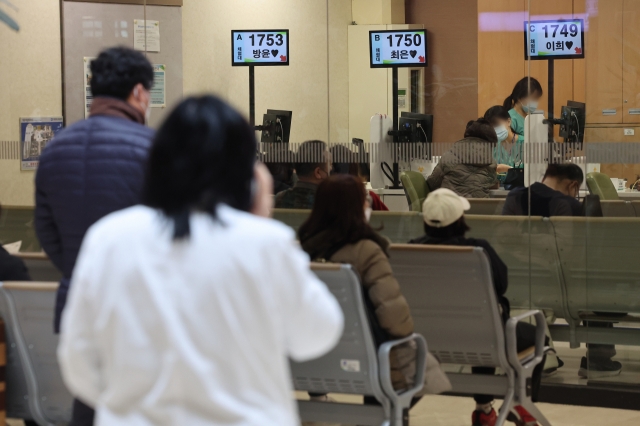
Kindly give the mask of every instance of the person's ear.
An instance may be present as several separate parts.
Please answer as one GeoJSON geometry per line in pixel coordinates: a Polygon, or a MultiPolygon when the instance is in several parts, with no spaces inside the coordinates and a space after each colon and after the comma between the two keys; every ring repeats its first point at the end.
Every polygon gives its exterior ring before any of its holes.
{"type": "Polygon", "coordinates": [[[316,167],[314,170],[314,176],[317,180],[321,180],[323,178],[322,174],[322,170],[321,167],[316,167]]]}

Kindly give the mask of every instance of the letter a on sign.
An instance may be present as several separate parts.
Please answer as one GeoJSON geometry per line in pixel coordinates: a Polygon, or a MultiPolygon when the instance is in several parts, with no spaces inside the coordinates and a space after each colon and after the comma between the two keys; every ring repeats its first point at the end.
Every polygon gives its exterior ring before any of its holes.
{"type": "Polygon", "coordinates": [[[243,40],[241,34],[238,34],[237,40],[243,40]]]}

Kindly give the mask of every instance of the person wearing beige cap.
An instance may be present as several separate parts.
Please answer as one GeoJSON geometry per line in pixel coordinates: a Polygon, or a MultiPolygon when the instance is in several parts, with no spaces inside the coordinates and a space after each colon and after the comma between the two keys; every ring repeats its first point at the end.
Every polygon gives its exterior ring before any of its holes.
{"type": "MultiPolygon", "coordinates": [[[[488,242],[482,239],[466,238],[466,234],[470,229],[465,222],[464,213],[470,209],[469,201],[465,198],[446,188],[441,188],[430,193],[423,204],[423,214],[425,235],[409,242],[413,244],[464,246],[482,247],[490,262],[494,284],[501,310],[502,317],[505,322],[510,316],[510,307],[508,299],[504,296],[508,286],[508,268],[488,242]]],[[[493,396],[487,395],[473,395],[476,402],[476,408],[472,415],[472,426],[494,426],[497,419],[496,411],[492,408],[493,396]]],[[[527,323],[518,323],[516,331],[518,352],[535,345],[535,326],[527,323]]],[[[536,421],[522,406],[516,406],[511,416],[517,425],[528,426],[538,425],[536,421]]],[[[536,367],[533,373],[532,398],[536,402],[538,394],[544,361],[536,367]]],[[[476,374],[494,374],[496,369],[484,367],[473,367],[472,371],[476,374]]]]}

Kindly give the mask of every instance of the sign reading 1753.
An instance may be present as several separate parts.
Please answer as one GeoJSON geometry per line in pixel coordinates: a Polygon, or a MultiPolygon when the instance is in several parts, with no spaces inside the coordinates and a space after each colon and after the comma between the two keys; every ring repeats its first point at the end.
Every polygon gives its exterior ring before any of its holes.
{"type": "Polygon", "coordinates": [[[585,57],[584,44],[584,21],[581,19],[574,19],[570,20],[557,20],[531,21],[525,22],[525,59],[539,60],[560,59],[579,59],[585,57]]]}
{"type": "Polygon", "coordinates": [[[289,30],[232,30],[231,34],[232,38],[232,66],[272,66],[276,65],[285,66],[289,65],[289,30]]]}
{"type": "Polygon", "coordinates": [[[370,65],[372,68],[393,67],[415,67],[427,65],[427,34],[425,30],[402,30],[370,31],[370,65]]]}

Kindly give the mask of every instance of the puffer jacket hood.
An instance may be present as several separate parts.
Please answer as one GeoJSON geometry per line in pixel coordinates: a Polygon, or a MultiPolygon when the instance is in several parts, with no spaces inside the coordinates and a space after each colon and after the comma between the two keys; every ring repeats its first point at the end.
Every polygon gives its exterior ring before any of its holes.
{"type": "Polygon", "coordinates": [[[439,163],[426,181],[431,191],[441,188],[451,189],[459,195],[469,198],[489,198],[490,190],[498,188],[497,167],[492,155],[493,144],[478,138],[466,138],[455,143],[451,149],[443,155],[439,163]]]}

